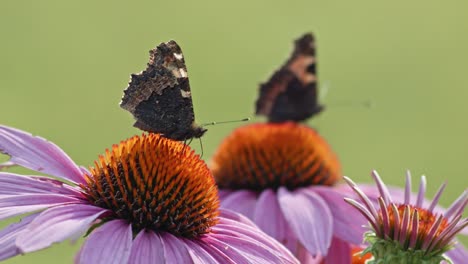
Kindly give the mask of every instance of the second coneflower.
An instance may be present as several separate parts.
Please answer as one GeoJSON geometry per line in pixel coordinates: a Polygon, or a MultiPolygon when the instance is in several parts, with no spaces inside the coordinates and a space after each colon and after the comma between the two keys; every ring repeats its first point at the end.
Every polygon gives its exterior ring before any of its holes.
{"type": "Polygon", "coordinates": [[[348,198],[346,200],[368,219],[371,231],[366,233],[365,238],[369,245],[363,252],[372,254],[373,259],[365,263],[417,263],[438,264],[444,261],[456,263],[465,263],[468,256],[466,251],[461,247],[453,249],[456,243],[454,239],[455,235],[468,225],[468,219],[463,219],[462,214],[468,202],[468,195],[466,191],[457,199],[447,211],[441,212],[436,207],[445,185],[441,186],[430,205],[425,203],[424,198],[426,187],[426,178],[421,176],[421,183],[416,199],[412,202],[411,185],[411,176],[407,174],[405,191],[403,201],[398,201],[398,195],[394,197],[374,170],[373,176],[379,190],[378,205],[373,202],[374,198],[369,198],[369,195],[364,193],[361,188],[348,178],[344,178],[358,196],[360,201],[348,198]]]}
{"type": "Polygon", "coordinates": [[[211,168],[220,189],[221,206],[238,211],[251,219],[263,230],[285,245],[304,263],[316,262],[324,257],[331,263],[349,263],[351,259],[351,244],[360,244],[362,240],[364,218],[343,201],[343,195],[333,189],[333,185],[341,179],[340,165],[337,158],[328,145],[312,128],[292,122],[247,125],[236,130],[224,140],[212,159],[211,168]]]}
{"type": "Polygon", "coordinates": [[[76,263],[268,263],[298,263],[286,248],[262,232],[246,218],[231,212],[218,209],[217,190],[212,175],[203,161],[181,142],[170,140],[155,134],[136,136],[115,145],[96,161],[95,166],[88,171],[79,167],[57,146],[43,139],[12,128],[0,126],[0,150],[11,157],[9,165],[15,164],[56,177],[30,176],[0,172],[0,219],[27,214],[20,223],[11,225],[0,231],[0,260],[45,248],[54,243],[77,238],[87,232],[87,238],[75,260],[76,263]]]}

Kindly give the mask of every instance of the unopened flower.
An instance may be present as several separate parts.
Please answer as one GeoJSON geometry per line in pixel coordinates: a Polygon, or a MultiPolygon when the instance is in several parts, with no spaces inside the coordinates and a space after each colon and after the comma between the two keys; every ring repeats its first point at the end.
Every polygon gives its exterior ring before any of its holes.
{"type": "Polygon", "coordinates": [[[155,134],[136,136],[115,145],[95,162],[95,166],[88,171],[79,167],[57,146],[43,139],[12,128],[0,126],[0,150],[11,157],[10,162],[32,170],[54,176],[58,179],[41,176],[28,176],[4,172],[0,172],[0,220],[19,215],[30,214],[19,223],[8,226],[0,232],[0,260],[45,248],[55,243],[70,239],[74,240],[87,232],[87,238],[75,260],[76,263],[298,263],[286,248],[262,232],[246,218],[234,213],[218,209],[217,189],[212,176],[204,162],[187,146],[180,142],[170,140],[155,134]]]}
{"type": "Polygon", "coordinates": [[[335,183],[341,179],[340,165],[337,158],[323,138],[312,128],[292,122],[247,125],[236,130],[224,140],[212,159],[211,168],[220,190],[221,206],[242,213],[251,219],[263,230],[285,245],[300,259],[301,263],[311,263],[319,261],[325,257],[328,263],[349,263],[351,259],[351,244],[360,244],[362,240],[364,218],[343,200],[344,195],[334,190],[335,183]]]}
{"type": "Polygon", "coordinates": [[[457,199],[445,213],[437,213],[435,209],[445,185],[442,185],[429,205],[424,205],[424,198],[426,187],[426,180],[423,175],[416,201],[412,201],[411,188],[411,176],[407,173],[406,184],[403,202],[398,202],[392,198],[388,189],[374,170],[373,175],[380,194],[377,207],[372,201],[353,181],[345,177],[347,182],[360,198],[360,202],[349,198],[344,199],[366,217],[370,224],[370,230],[365,236],[365,240],[369,243],[369,247],[363,252],[370,252],[374,259],[368,263],[439,263],[452,260],[456,263],[464,263],[466,257],[460,259],[460,255],[467,254],[462,250],[450,251],[455,244],[454,236],[468,225],[468,219],[461,217],[468,202],[468,192],[466,191],[457,199]]]}

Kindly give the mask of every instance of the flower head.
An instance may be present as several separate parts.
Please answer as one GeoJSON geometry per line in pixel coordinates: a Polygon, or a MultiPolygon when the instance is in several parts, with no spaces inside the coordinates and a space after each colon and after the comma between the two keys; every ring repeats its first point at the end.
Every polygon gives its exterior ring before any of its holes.
{"type": "Polygon", "coordinates": [[[263,230],[288,247],[304,263],[313,262],[325,256],[333,263],[337,263],[334,258],[341,256],[349,256],[343,263],[350,262],[350,243],[359,244],[362,238],[364,219],[343,201],[344,196],[332,188],[341,178],[340,165],[337,158],[323,138],[312,128],[292,122],[247,125],[236,130],[224,140],[212,159],[211,168],[220,190],[221,207],[232,209],[245,215],[251,219],[263,230]]]}
{"type": "Polygon", "coordinates": [[[441,186],[430,204],[426,206],[424,200],[426,185],[426,180],[423,175],[416,201],[411,201],[411,178],[409,173],[407,174],[406,185],[403,202],[398,202],[393,200],[388,189],[374,170],[373,175],[380,194],[377,207],[371,200],[353,181],[345,177],[347,182],[360,198],[361,202],[346,197],[345,200],[365,216],[370,223],[371,231],[366,234],[365,239],[371,245],[364,251],[372,254],[376,262],[383,261],[387,263],[400,263],[406,261],[406,263],[439,263],[443,260],[447,260],[444,254],[454,247],[454,236],[468,225],[468,219],[462,219],[462,213],[468,202],[468,192],[464,192],[445,213],[439,213],[434,210],[446,185],[441,186]]]}
{"type": "Polygon", "coordinates": [[[281,245],[260,231],[246,218],[231,212],[218,209],[217,190],[212,176],[204,162],[187,146],[180,142],[170,140],[155,134],[136,136],[115,145],[96,161],[90,171],[79,167],[57,146],[43,139],[12,128],[0,126],[0,150],[11,157],[10,162],[33,170],[52,175],[59,179],[40,176],[27,176],[4,172],[0,172],[0,219],[31,213],[19,223],[8,226],[0,232],[0,259],[6,259],[21,253],[36,251],[67,239],[75,239],[88,232],[88,237],[76,258],[75,263],[190,263],[194,262],[215,263],[259,263],[263,261],[274,263],[296,263],[295,258],[281,245]]]}

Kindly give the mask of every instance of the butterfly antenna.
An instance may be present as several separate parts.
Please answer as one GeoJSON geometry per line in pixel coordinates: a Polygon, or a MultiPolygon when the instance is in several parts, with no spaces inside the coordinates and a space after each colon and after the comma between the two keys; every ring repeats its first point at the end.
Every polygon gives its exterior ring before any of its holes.
{"type": "Polygon", "coordinates": [[[200,159],[203,157],[204,151],[202,141],[200,137],[199,140],[201,150],[201,154],[200,159]]]}
{"type": "Polygon", "coordinates": [[[323,102],[326,97],[327,96],[331,86],[330,83],[331,82],[327,80],[326,82],[325,80],[321,86],[319,86],[319,95],[318,102],[323,102]]]}
{"type": "Polygon", "coordinates": [[[227,123],[244,122],[249,121],[252,119],[250,118],[245,118],[238,120],[222,121],[217,122],[215,121],[207,123],[201,124],[202,127],[207,126],[221,124],[227,123]]]}
{"type": "MultiPolygon", "coordinates": [[[[181,154],[182,156],[185,152],[187,148],[191,143],[193,139],[193,138],[189,139],[190,140],[186,139],[184,140],[184,144],[183,148],[181,152],[181,154]],[[187,142],[188,140],[188,144],[187,142]]],[[[182,158],[181,161],[183,160],[182,158]]]]}
{"type": "Polygon", "coordinates": [[[362,107],[369,109],[374,108],[375,106],[375,104],[371,99],[359,102],[344,101],[333,103],[328,103],[327,106],[330,107],[353,107],[357,106],[362,107]]]}

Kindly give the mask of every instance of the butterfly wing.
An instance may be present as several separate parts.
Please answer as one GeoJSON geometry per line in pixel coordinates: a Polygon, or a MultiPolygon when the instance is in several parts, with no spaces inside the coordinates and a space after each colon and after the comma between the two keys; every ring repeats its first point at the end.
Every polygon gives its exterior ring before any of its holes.
{"type": "Polygon", "coordinates": [[[175,41],[171,41],[161,44],[154,49],[150,51],[150,60],[145,70],[138,74],[131,75],[131,79],[129,85],[125,90],[120,106],[130,112],[134,117],[136,121],[134,126],[145,131],[163,134],[165,137],[177,140],[185,140],[194,137],[200,137],[206,130],[199,127],[194,123],[195,119],[188,76],[184,58],[181,49],[175,41]]]}
{"type": "Polygon", "coordinates": [[[323,110],[323,106],[319,105],[318,100],[316,69],[315,44],[313,35],[308,33],[295,41],[295,47],[291,58],[277,71],[273,75],[268,81],[260,86],[260,94],[256,104],[256,114],[266,116],[270,122],[275,122],[294,121],[298,122],[309,118],[323,110]]]}

